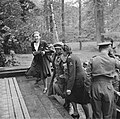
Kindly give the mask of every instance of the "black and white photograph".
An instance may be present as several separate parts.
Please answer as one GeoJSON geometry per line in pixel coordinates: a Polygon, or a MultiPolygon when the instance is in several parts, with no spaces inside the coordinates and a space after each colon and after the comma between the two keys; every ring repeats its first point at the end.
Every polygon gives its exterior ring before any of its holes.
{"type": "Polygon", "coordinates": [[[120,119],[120,0],[0,0],[0,119],[120,119]]]}

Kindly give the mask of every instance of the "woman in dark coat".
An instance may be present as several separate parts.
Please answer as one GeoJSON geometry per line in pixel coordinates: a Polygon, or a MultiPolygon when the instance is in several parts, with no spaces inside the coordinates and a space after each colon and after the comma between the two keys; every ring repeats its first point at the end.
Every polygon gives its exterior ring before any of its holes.
{"type": "Polygon", "coordinates": [[[47,77],[50,76],[51,76],[50,61],[49,57],[51,52],[49,49],[47,44],[46,41],[42,41],[41,38],[40,33],[36,31],[35,33],[34,31],[33,38],[34,36],[34,40],[31,44],[32,49],[34,57],[30,68],[27,73],[27,75],[32,76],[37,78],[35,85],[38,85],[38,82],[41,80],[43,80],[44,87],[43,92],[44,93],[48,92],[47,91],[47,77]]]}
{"type": "Polygon", "coordinates": [[[65,64],[65,62],[68,64],[64,65],[68,67],[64,69],[66,69],[65,72],[65,76],[67,80],[66,81],[66,95],[67,93],[66,99],[70,101],[71,102],[73,106],[74,112],[72,115],[73,117],[78,119],[79,118],[79,114],[77,108],[77,103],[82,105],[83,108],[87,119],[91,119],[92,117],[92,115],[90,115],[91,108],[89,106],[91,105],[88,105],[90,102],[89,94],[87,92],[84,87],[84,81],[86,77],[85,73],[82,67],[80,59],[75,55],[73,54],[72,53],[70,49],[67,45],[64,45],[62,49],[63,49],[63,52],[61,58],[65,64]]]}

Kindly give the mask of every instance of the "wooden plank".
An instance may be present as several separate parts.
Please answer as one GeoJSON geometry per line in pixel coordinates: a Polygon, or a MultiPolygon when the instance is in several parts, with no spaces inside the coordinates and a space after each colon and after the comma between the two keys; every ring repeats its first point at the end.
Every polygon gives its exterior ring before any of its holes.
{"type": "Polygon", "coordinates": [[[5,80],[7,93],[8,104],[9,112],[9,118],[11,119],[15,119],[14,111],[13,102],[11,96],[10,89],[9,85],[8,78],[3,79],[5,80]]]}
{"type": "Polygon", "coordinates": [[[56,97],[52,96],[49,97],[49,98],[51,102],[52,102],[54,106],[59,112],[63,117],[65,119],[73,119],[71,115],[70,117],[70,115],[65,109],[61,103],[61,102],[58,101],[56,97]]]}
{"type": "Polygon", "coordinates": [[[12,70],[14,71],[10,71],[0,72],[0,78],[2,78],[6,77],[7,78],[12,77],[25,75],[25,72],[28,70],[12,70]]]}
{"type": "Polygon", "coordinates": [[[30,117],[25,103],[22,95],[17,82],[15,77],[13,77],[13,81],[15,85],[18,96],[19,99],[21,104],[22,109],[25,119],[30,119],[30,117]]]}
{"type": "Polygon", "coordinates": [[[21,106],[19,102],[18,96],[17,95],[16,90],[14,86],[14,84],[12,78],[7,79],[9,80],[10,87],[12,99],[13,100],[13,104],[15,111],[15,115],[16,119],[24,119],[23,112],[22,114],[21,106]]]}
{"type": "Polygon", "coordinates": [[[26,70],[31,66],[15,66],[13,67],[0,67],[0,72],[12,71],[21,70],[26,70]]]}
{"type": "Polygon", "coordinates": [[[40,88],[36,88],[38,89],[35,89],[35,93],[39,98],[39,99],[42,103],[44,106],[46,110],[50,116],[51,119],[65,119],[63,117],[59,112],[54,106],[52,103],[45,94],[43,94],[42,90],[40,88]]]}
{"type": "Polygon", "coordinates": [[[17,81],[18,81],[19,87],[24,98],[26,105],[28,108],[29,114],[31,118],[32,119],[51,119],[43,104],[41,102],[37,96],[34,91],[34,86],[29,84],[31,83],[29,82],[35,82],[27,79],[25,78],[27,77],[22,76],[20,77],[16,77],[17,81]]]}

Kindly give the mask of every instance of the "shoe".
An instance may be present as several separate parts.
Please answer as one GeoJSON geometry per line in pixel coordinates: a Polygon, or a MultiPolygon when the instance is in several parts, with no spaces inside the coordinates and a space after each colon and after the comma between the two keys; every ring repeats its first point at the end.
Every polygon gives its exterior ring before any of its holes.
{"type": "Polygon", "coordinates": [[[68,113],[70,110],[70,103],[64,103],[63,107],[67,110],[68,113]]]}
{"type": "Polygon", "coordinates": [[[80,115],[78,114],[76,115],[72,114],[71,116],[75,119],[79,119],[80,115]]]}
{"type": "Polygon", "coordinates": [[[48,89],[44,88],[46,89],[43,89],[43,94],[46,94],[48,89]]]}

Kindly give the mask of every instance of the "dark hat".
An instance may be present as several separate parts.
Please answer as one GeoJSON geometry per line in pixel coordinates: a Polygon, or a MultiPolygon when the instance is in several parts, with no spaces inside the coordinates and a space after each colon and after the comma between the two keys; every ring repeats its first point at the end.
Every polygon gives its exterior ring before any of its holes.
{"type": "Polygon", "coordinates": [[[62,47],[63,51],[67,52],[68,54],[72,53],[71,49],[68,45],[64,44],[62,47]]]}
{"type": "Polygon", "coordinates": [[[99,46],[106,46],[111,45],[111,42],[102,42],[97,45],[99,46]]]}
{"type": "Polygon", "coordinates": [[[61,42],[58,42],[52,45],[56,48],[62,48],[63,45],[65,45],[61,42]]]}

